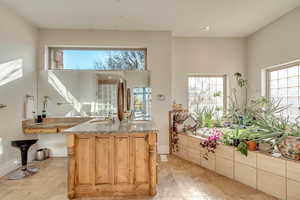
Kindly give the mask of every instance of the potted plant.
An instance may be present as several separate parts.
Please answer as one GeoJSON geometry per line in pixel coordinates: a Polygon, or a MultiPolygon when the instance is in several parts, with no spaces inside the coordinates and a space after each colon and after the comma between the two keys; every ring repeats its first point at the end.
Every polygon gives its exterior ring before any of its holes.
{"type": "Polygon", "coordinates": [[[276,100],[264,100],[264,106],[258,107],[252,107],[256,119],[253,124],[258,128],[257,134],[255,139],[258,143],[265,142],[272,142],[273,146],[277,146],[282,155],[283,156],[290,159],[300,160],[300,125],[298,120],[292,121],[287,118],[282,117],[278,114],[288,108],[288,106],[281,106],[281,102],[276,100]]]}
{"type": "Polygon", "coordinates": [[[243,155],[247,156],[248,155],[248,151],[247,144],[244,142],[240,142],[238,146],[237,147],[237,151],[238,151],[243,155]]]}
{"type": "Polygon", "coordinates": [[[237,128],[233,131],[232,136],[233,146],[237,147],[239,145],[240,141],[240,130],[241,129],[237,128]]]}
{"type": "Polygon", "coordinates": [[[208,154],[211,153],[215,153],[215,149],[217,148],[218,142],[218,141],[223,134],[223,133],[220,129],[214,128],[213,128],[211,133],[210,136],[201,142],[200,143],[201,146],[207,150],[203,157],[207,160],[208,160],[208,154]]]}
{"type": "Polygon", "coordinates": [[[242,135],[241,137],[243,141],[244,141],[247,146],[247,150],[252,151],[256,151],[257,147],[256,136],[257,133],[253,132],[250,130],[246,130],[242,135]]]}
{"type": "Polygon", "coordinates": [[[225,145],[231,145],[229,146],[233,145],[232,133],[233,132],[226,129],[224,129],[223,132],[223,134],[220,138],[220,142],[225,145]]]}

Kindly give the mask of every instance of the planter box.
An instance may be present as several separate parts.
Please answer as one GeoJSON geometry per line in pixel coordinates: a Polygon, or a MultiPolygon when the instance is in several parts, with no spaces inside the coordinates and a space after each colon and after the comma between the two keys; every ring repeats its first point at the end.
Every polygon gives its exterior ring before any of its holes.
{"type": "Polygon", "coordinates": [[[204,159],[204,154],[208,151],[200,146],[201,138],[194,136],[179,134],[179,152],[174,152],[173,154],[217,173],[240,182],[244,184],[257,189],[280,199],[295,200],[300,200],[300,162],[296,161],[292,161],[282,158],[275,158],[270,155],[258,152],[248,152],[248,156],[241,155],[240,152],[236,151],[234,147],[221,144],[217,146],[216,153],[208,153],[208,160],[204,159]]]}

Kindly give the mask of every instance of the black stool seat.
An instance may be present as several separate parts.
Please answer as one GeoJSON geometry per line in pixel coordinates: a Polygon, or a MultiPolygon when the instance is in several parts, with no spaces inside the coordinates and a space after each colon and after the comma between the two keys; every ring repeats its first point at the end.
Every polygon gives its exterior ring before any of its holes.
{"type": "Polygon", "coordinates": [[[11,141],[12,146],[17,147],[27,146],[29,147],[34,144],[39,140],[37,139],[32,139],[28,140],[19,140],[11,141]]]}
{"type": "Polygon", "coordinates": [[[36,168],[32,169],[28,169],[27,167],[28,151],[30,147],[38,141],[37,139],[32,139],[28,140],[19,140],[11,141],[11,144],[12,146],[20,149],[21,153],[22,164],[21,171],[19,170],[13,173],[9,176],[9,179],[14,180],[23,178],[27,176],[29,176],[36,172],[37,172],[37,170],[36,168]]]}

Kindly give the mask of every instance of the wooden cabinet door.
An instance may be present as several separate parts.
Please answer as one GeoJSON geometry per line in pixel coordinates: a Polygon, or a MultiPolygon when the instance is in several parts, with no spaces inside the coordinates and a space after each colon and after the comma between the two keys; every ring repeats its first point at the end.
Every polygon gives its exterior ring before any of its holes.
{"type": "Polygon", "coordinates": [[[93,153],[94,153],[93,141],[94,142],[93,138],[91,137],[76,136],[76,183],[79,185],[90,185],[94,184],[93,181],[93,176],[95,176],[91,173],[94,171],[90,170],[94,167],[93,153]]]}
{"type": "Polygon", "coordinates": [[[96,185],[99,184],[112,184],[113,182],[113,150],[112,146],[113,142],[113,137],[105,136],[107,137],[96,137],[95,140],[95,177],[96,185]]]}
{"type": "Polygon", "coordinates": [[[126,183],[130,183],[131,177],[131,172],[132,172],[130,164],[131,158],[131,152],[130,137],[128,137],[116,136],[114,140],[114,150],[115,148],[114,157],[114,165],[115,175],[114,173],[115,179],[115,184],[126,183]]]}
{"type": "Polygon", "coordinates": [[[149,182],[149,145],[147,139],[147,137],[135,137],[134,140],[135,161],[135,170],[134,168],[135,174],[135,183],[145,183],[149,182]]]}

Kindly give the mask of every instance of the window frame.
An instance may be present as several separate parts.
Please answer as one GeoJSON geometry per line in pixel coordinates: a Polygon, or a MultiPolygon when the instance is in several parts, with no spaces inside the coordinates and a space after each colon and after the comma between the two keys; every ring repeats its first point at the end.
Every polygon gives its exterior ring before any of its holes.
{"type": "MultiPolygon", "coordinates": [[[[149,100],[148,104],[149,108],[148,116],[143,116],[146,118],[148,117],[150,120],[152,117],[152,111],[151,113],[152,109],[151,110],[152,106],[152,91],[151,87],[136,87],[132,88],[132,107],[134,112],[136,111],[135,108],[135,95],[149,95],[149,99],[147,100],[149,100]],[[136,89],[140,89],[142,88],[143,90],[147,89],[150,91],[147,93],[144,92],[140,93],[141,92],[135,93],[134,90],[136,89]]],[[[147,102],[143,102],[145,103],[147,102]]],[[[141,105],[143,105],[142,103],[141,105]]],[[[147,104],[143,104],[145,105],[147,104]]]]}
{"type": "MultiPolygon", "coordinates": [[[[299,103],[300,97],[300,61],[296,60],[298,61],[289,62],[288,64],[284,64],[278,65],[271,67],[265,69],[266,73],[265,78],[266,78],[265,83],[265,92],[266,90],[265,97],[268,99],[272,98],[271,97],[271,73],[277,71],[284,69],[289,69],[287,68],[295,67],[297,66],[299,71],[298,72],[298,86],[297,84],[298,90],[298,102],[297,106],[299,110],[300,106],[300,101],[299,103]]],[[[294,104],[289,104],[287,101],[287,106],[290,105],[296,105],[294,104]]],[[[287,99],[289,97],[288,94],[286,95],[287,99]]],[[[289,87],[287,85],[287,92],[289,87]]],[[[286,77],[287,79],[290,77],[286,77]]],[[[298,115],[299,117],[299,114],[298,115]]]]}
{"type": "Polygon", "coordinates": [[[148,69],[148,52],[147,48],[142,47],[140,48],[136,47],[136,48],[127,47],[129,48],[123,47],[74,47],[56,46],[47,46],[47,51],[46,56],[47,54],[47,59],[46,59],[48,63],[45,64],[46,68],[46,70],[63,70],[67,71],[74,70],[79,70],[86,71],[84,70],[101,71],[147,71],[148,69]],[[131,51],[129,50],[136,51],[143,51],[145,55],[145,68],[141,70],[140,69],[134,70],[110,70],[92,69],[52,69],[51,66],[51,55],[52,49],[69,50],[104,50],[127,51],[131,51]]]}
{"type": "MultiPolygon", "coordinates": [[[[288,64],[278,65],[266,69],[266,89],[265,87],[266,93],[266,98],[269,99],[270,99],[270,79],[271,81],[270,76],[271,72],[278,71],[283,69],[287,69],[291,67],[297,66],[298,65],[300,69],[300,61],[296,61],[298,62],[292,62],[288,64]]],[[[300,88],[300,81],[299,83],[298,82],[300,88]]],[[[298,76],[300,77],[300,73],[298,76]]]]}
{"type": "Polygon", "coordinates": [[[189,107],[190,103],[189,94],[189,78],[195,77],[208,78],[223,78],[223,113],[225,114],[227,111],[227,74],[189,74],[187,78],[187,94],[188,92],[187,98],[188,112],[190,112],[189,107]]]}
{"type": "MultiPolygon", "coordinates": [[[[99,103],[99,86],[102,85],[116,85],[116,93],[117,93],[117,90],[119,81],[115,80],[96,80],[96,88],[97,86],[96,95],[96,101],[94,102],[99,103]]],[[[97,116],[103,117],[107,117],[107,115],[105,116],[99,115],[97,116]]],[[[116,111],[118,106],[117,103],[116,101],[116,103],[116,111]]],[[[118,113],[112,113],[113,115],[118,113]]],[[[117,95],[119,94],[117,94],[115,94],[117,95]]],[[[116,97],[117,99],[117,96],[116,97]]],[[[98,113],[98,110],[97,111],[98,113]]]]}

